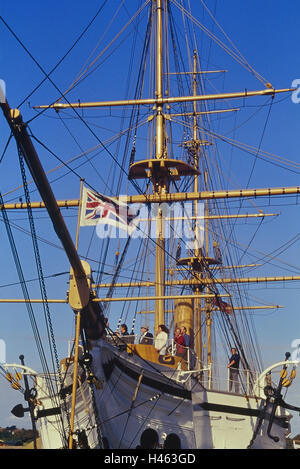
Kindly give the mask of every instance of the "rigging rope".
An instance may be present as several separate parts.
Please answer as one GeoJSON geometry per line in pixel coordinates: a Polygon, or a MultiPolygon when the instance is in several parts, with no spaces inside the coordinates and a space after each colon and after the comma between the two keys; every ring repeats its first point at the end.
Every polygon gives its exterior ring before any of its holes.
{"type": "Polygon", "coordinates": [[[28,204],[28,215],[32,238],[34,252],[37,266],[37,270],[41,293],[44,307],[47,328],[49,343],[50,339],[49,332],[51,335],[52,349],[50,345],[50,348],[53,366],[54,364],[53,362],[52,347],[55,355],[56,365],[59,373],[59,363],[54,334],[52,322],[50,312],[49,305],[47,301],[47,295],[41,260],[40,255],[36,234],[35,226],[32,211],[30,204],[30,199],[26,181],[26,175],[22,151],[18,148],[21,171],[24,186],[26,203],[28,204]]]}
{"type": "MultiPolygon", "coordinates": [[[[30,302],[30,298],[23,272],[18,252],[11,229],[9,220],[5,209],[1,209],[1,213],[4,221],[15,264],[19,278],[21,287],[23,292],[24,299],[26,300],[26,307],[31,325],[32,329],[42,366],[45,376],[50,376],[45,353],[42,340],[41,339],[34,312],[32,306],[30,302]]],[[[57,406],[55,395],[56,394],[52,386],[52,381],[50,378],[48,385],[52,391],[50,397],[53,402],[53,407],[57,406]]],[[[3,198],[0,192],[0,203],[3,204],[3,198]]],[[[64,439],[64,432],[63,427],[61,431],[63,441],[64,439]]]]}
{"type": "Polygon", "coordinates": [[[231,49],[227,46],[218,38],[212,33],[202,24],[195,18],[181,5],[175,0],[169,0],[180,10],[194,23],[202,30],[217,44],[235,60],[243,67],[256,77],[259,81],[265,85],[269,82],[257,72],[253,68],[241,54],[238,50],[238,54],[231,49]]]}
{"type": "Polygon", "coordinates": [[[11,132],[7,142],[0,158],[0,163],[2,163],[4,157],[7,149],[11,140],[13,136],[13,133],[11,132]]]}
{"type": "Polygon", "coordinates": [[[150,1],[151,0],[146,0],[144,4],[141,7],[134,15],[123,27],[114,38],[92,62],[86,68],[79,76],[62,95],[61,99],[72,89],[80,83],[84,79],[83,77],[89,72],[89,75],[95,71],[99,66],[95,66],[93,70],[89,71],[95,64],[102,56],[112,45],[122,34],[133,22],[140,14],[144,9],[150,1]]]}
{"type": "MultiPolygon", "coordinates": [[[[33,215],[30,203],[30,198],[27,183],[23,154],[21,149],[19,146],[18,148],[20,168],[24,187],[26,202],[28,206],[28,215],[35,257],[40,287],[41,294],[43,301],[43,306],[46,326],[49,344],[49,348],[54,372],[56,363],[56,371],[59,378],[60,388],[62,387],[63,383],[60,370],[60,366],[54,333],[50,310],[47,299],[47,294],[41,259],[40,254],[33,215]],[[53,352],[55,357],[53,358],[53,352]],[[54,363],[54,359],[55,358],[55,365],[54,363]]],[[[56,395],[58,395],[58,386],[56,389],[56,395]]]]}
{"type": "MultiPolygon", "coordinates": [[[[94,16],[90,21],[83,31],[76,40],[73,44],[64,55],[58,62],[44,78],[23,100],[19,105],[18,107],[20,107],[33,95],[59,66],[74,48],[85,34],[94,22],[95,20],[101,12],[103,8],[107,2],[107,0],[104,0],[104,1],[94,16]]],[[[41,67],[38,63],[30,53],[29,50],[22,45],[22,46],[34,61],[39,68],[41,67]]],[[[7,28],[8,26],[7,24],[2,17],[0,17],[0,20],[4,23],[7,28]]]]}

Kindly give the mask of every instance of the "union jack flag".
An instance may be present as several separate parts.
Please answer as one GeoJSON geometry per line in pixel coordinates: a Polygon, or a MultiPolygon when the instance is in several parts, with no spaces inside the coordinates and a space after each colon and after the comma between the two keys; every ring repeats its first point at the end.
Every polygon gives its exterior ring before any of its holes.
{"type": "Polygon", "coordinates": [[[97,223],[109,224],[128,231],[129,233],[137,227],[131,223],[139,215],[131,211],[127,204],[120,201],[117,201],[84,187],[83,190],[80,226],[91,226],[99,224],[97,223]]]}

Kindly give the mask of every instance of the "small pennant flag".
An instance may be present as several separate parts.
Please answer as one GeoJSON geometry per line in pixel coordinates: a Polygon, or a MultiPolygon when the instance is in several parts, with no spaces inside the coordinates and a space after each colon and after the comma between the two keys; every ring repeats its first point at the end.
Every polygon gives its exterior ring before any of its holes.
{"type": "Polygon", "coordinates": [[[220,310],[221,311],[228,314],[232,314],[232,309],[231,305],[225,302],[217,297],[213,299],[212,302],[213,305],[218,307],[220,310]]]}
{"type": "Polygon", "coordinates": [[[137,225],[133,222],[138,215],[138,213],[132,211],[128,205],[120,201],[115,200],[84,187],[83,189],[81,213],[80,226],[94,226],[100,223],[103,224],[108,224],[124,230],[131,234],[136,229],[137,225]]]}

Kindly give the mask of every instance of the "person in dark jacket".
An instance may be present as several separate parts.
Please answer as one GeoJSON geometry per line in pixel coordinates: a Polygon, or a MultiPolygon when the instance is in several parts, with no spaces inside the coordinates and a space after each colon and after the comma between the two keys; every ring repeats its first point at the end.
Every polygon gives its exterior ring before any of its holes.
{"type": "Polygon", "coordinates": [[[128,328],[126,324],[122,324],[120,327],[121,336],[129,335],[128,330],[128,328]]]}
{"type": "Polygon", "coordinates": [[[141,336],[139,342],[141,344],[145,344],[149,345],[153,344],[153,337],[152,333],[149,332],[149,327],[145,325],[141,327],[141,336]]]}
{"type": "Polygon", "coordinates": [[[174,337],[174,341],[176,346],[176,355],[180,357],[182,357],[185,355],[185,351],[184,344],[185,346],[184,338],[181,332],[180,328],[176,328],[175,331],[174,337]]]}
{"type": "Polygon", "coordinates": [[[229,363],[227,368],[229,369],[229,392],[231,392],[234,383],[235,390],[235,393],[239,393],[239,367],[240,357],[236,349],[235,348],[231,348],[231,356],[229,360],[229,363]]]}
{"type": "Polygon", "coordinates": [[[129,342],[129,338],[125,338],[125,336],[129,336],[128,329],[126,324],[121,324],[120,329],[120,335],[119,337],[121,338],[120,341],[119,349],[122,351],[126,351],[127,347],[127,345],[125,345],[129,342]],[[124,336],[124,340],[123,338],[124,336]]]}

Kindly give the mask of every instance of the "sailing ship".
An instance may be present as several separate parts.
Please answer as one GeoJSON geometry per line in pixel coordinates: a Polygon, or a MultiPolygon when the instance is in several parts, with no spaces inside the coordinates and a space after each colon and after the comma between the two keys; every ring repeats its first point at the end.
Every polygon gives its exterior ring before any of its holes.
{"type": "MultiPolygon", "coordinates": [[[[1,107],[17,146],[26,200],[9,203],[1,196],[1,211],[14,255],[24,299],[15,300],[27,306],[38,343],[42,347],[32,309],[35,302],[43,305],[52,355],[53,371],[45,366],[42,372],[36,372],[22,362],[4,366],[7,378],[16,389],[21,389],[21,376],[25,379],[25,395],[32,418],[38,428],[43,448],[137,448],[144,430],[151,427],[158,433],[161,446],[170,433],[178,434],[183,449],[244,448],[286,448],[286,436],[290,431],[291,411],[300,409],[286,402],[283,393],[292,385],[299,361],[282,352],[282,360],[263,369],[253,342],[251,313],[257,309],[275,309],[277,305],[250,305],[246,285],[289,280],[300,280],[300,276],[246,276],[261,264],[241,263],[251,246],[240,244],[241,255],[235,253],[237,221],[263,221],[276,215],[259,209],[259,201],[278,196],[299,195],[300,187],[250,188],[252,172],[246,187],[230,189],[221,173],[217,142],[222,141],[260,157],[269,157],[267,153],[236,141],[215,130],[225,116],[238,114],[239,108],[232,104],[257,98],[273,101],[275,96],[293,92],[292,88],[276,89],[249,64],[223,30],[226,44],[194,17],[187,1],[152,0],[144,3],[98,57],[102,57],[132,25],[131,74],[137,46],[140,61],[135,89],[128,83],[128,94],[133,91],[133,97],[119,97],[96,102],[72,101],[69,96],[98,62],[92,59],[66,92],[53,102],[34,106],[37,113],[57,116],[76,143],[77,134],[71,134],[68,119],[75,118],[97,142],[97,146],[80,152],[79,158],[86,158],[93,173],[76,187],[79,198],[57,200],[39,158],[36,145],[58,156],[32,134],[18,109],[11,109],[7,99],[2,100],[1,107]],[[46,209],[71,267],[66,299],[51,299],[47,293],[39,248],[41,239],[35,231],[34,212],[46,209]],[[259,82],[259,89],[230,92],[206,91],[207,85],[214,83],[210,78],[224,75],[226,70],[204,68],[203,45],[199,46],[199,31],[209,37],[209,53],[212,43],[217,43],[259,82]],[[28,212],[42,299],[30,297],[18,255],[9,214],[12,209],[28,212]],[[61,304],[74,311],[75,327],[67,355],[59,361],[50,312],[52,303],[61,304]],[[113,132],[115,136],[104,141],[89,120],[120,116],[121,127],[102,128],[103,133],[113,132]],[[231,346],[238,351],[240,358],[238,378],[232,384],[227,365],[231,346]],[[62,211],[78,209],[76,237],[74,242],[62,211]],[[173,336],[174,329],[185,327],[190,340],[181,354],[173,336]],[[101,162],[96,170],[95,157],[101,149],[114,164],[109,171],[101,162]],[[152,330],[154,338],[142,344],[139,340],[140,329],[136,324],[152,330]],[[169,331],[168,341],[163,350],[157,345],[157,329],[169,331]],[[32,202],[28,169],[42,200],[32,202]],[[140,22],[146,25],[145,39],[140,42],[140,22]],[[245,214],[244,200],[251,200],[253,209],[245,214]],[[180,51],[179,43],[183,39],[188,49],[183,56],[180,51]],[[121,324],[126,323],[130,334],[120,334],[121,324]],[[84,241],[89,247],[83,256],[79,246],[84,241]],[[177,25],[180,18],[184,21],[182,28],[177,25]],[[220,348],[222,360],[216,360],[220,348]],[[98,255],[97,268],[93,264],[98,255]],[[237,200],[240,205],[230,205],[237,200]]],[[[217,28],[221,28],[206,4],[201,2],[204,12],[217,28]]],[[[76,178],[80,175],[70,161],[59,161],[76,178]]],[[[115,79],[123,88],[123,76],[115,69],[115,79]]],[[[14,413],[25,413],[19,407],[14,413]]]]}

